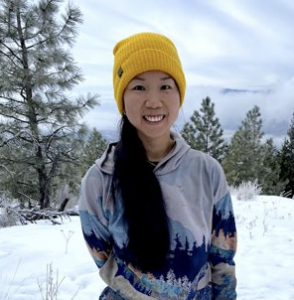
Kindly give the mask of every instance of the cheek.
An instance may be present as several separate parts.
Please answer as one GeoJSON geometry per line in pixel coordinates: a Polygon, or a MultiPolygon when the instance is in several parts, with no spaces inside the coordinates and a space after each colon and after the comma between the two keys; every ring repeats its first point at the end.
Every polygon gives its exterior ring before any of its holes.
{"type": "Polygon", "coordinates": [[[124,100],[124,110],[128,118],[131,122],[131,123],[136,122],[138,122],[138,120],[140,117],[140,101],[137,101],[138,99],[129,98],[129,97],[125,99],[124,100]]]}
{"type": "Polygon", "coordinates": [[[178,105],[176,106],[175,106],[171,109],[171,113],[172,117],[174,120],[173,120],[174,122],[176,118],[177,119],[179,112],[180,106],[178,105]]]}
{"type": "Polygon", "coordinates": [[[170,103],[170,110],[173,115],[178,115],[180,108],[180,97],[179,99],[178,95],[175,95],[170,103]]]}
{"type": "Polygon", "coordinates": [[[132,99],[129,97],[127,92],[126,91],[123,95],[123,107],[125,112],[127,112],[131,106],[132,99]]]}
{"type": "Polygon", "coordinates": [[[131,99],[128,99],[124,101],[124,108],[126,113],[136,111],[138,105],[137,105],[136,101],[132,101],[131,99]]]}

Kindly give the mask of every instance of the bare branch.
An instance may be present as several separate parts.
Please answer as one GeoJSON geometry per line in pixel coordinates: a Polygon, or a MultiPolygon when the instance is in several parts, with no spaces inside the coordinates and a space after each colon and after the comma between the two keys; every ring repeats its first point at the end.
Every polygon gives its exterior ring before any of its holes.
{"type": "MultiPolygon", "coordinates": [[[[0,40],[0,42],[13,56],[14,57],[20,61],[22,63],[23,63],[22,59],[15,54],[13,50],[0,40]]],[[[8,55],[4,52],[2,50],[0,51],[1,53],[2,54],[8,57],[8,55]]]]}
{"type": "Polygon", "coordinates": [[[0,168],[2,168],[12,177],[13,177],[15,173],[9,170],[5,165],[1,164],[0,163],[0,168]]]}

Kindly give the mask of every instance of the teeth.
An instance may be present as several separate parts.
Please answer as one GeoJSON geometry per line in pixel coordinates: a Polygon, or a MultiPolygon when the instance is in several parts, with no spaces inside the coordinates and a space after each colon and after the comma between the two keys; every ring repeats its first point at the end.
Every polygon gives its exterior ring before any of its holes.
{"type": "Polygon", "coordinates": [[[164,116],[162,115],[160,116],[145,116],[146,119],[151,122],[158,122],[162,120],[164,116]]]}

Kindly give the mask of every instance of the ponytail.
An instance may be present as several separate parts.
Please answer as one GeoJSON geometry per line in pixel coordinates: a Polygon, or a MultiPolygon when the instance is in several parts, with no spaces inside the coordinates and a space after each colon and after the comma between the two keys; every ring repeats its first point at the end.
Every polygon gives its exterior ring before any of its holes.
{"type": "Polygon", "coordinates": [[[170,242],[169,221],[160,185],[156,177],[147,160],[146,151],[137,133],[136,129],[124,114],[121,121],[121,126],[120,139],[116,148],[114,161],[115,165],[113,184],[114,199],[119,191],[122,198],[124,210],[123,217],[127,227],[128,239],[126,247],[124,260],[128,263],[132,263],[134,267],[138,268],[144,272],[155,271],[165,266],[170,246],[170,242]]]}

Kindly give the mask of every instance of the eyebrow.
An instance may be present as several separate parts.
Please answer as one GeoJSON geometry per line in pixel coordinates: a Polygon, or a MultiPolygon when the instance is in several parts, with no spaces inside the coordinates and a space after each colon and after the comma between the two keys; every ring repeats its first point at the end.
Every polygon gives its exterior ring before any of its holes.
{"type": "MultiPolygon", "coordinates": [[[[136,76],[132,79],[135,80],[145,81],[145,79],[139,76],[136,76]]],[[[163,81],[165,80],[172,79],[172,77],[170,76],[166,76],[161,78],[159,79],[163,81]]]]}

